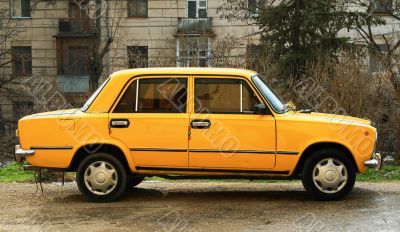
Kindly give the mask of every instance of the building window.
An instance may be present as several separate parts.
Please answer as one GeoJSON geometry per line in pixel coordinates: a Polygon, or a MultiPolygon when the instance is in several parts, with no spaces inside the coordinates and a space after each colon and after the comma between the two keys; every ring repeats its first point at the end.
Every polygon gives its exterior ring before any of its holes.
{"type": "Polygon", "coordinates": [[[261,7],[263,0],[247,0],[247,13],[249,17],[257,16],[261,7]]]}
{"type": "Polygon", "coordinates": [[[11,13],[12,17],[31,17],[31,13],[30,0],[12,0],[10,1],[11,7],[11,13]]]}
{"type": "Polygon", "coordinates": [[[142,79],[134,80],[127,89],[115,109],[114,113],[186,113],[187,91],[187,78],[149,78],[147,79],[142,79]]]}
{"type": "Polygon", "coordinates": [[[207,0],[188,0],[187,3],[187,17],[190,18],[207,18],[207,0]]]}
{"type": "Polygon", "coordinates": [[[86,75],[89,73],[88,66],[88,47],[84,47],[84,46],[80,47],[79,46],[75,47],[69,47],[68,49],[68,53],[67,57],[68,57],[67,63],[65,68],[68,70],[68,74],[75,75],[86,75]]]}
{"type": "Polygon", "coordinates": [[[148,15],[148,1],[146,0],[128,0],[128,17],[147,17],[148,15]]]}
{"type": "Polygon", "coordinates": [[[210,62],[211,46],[211,39],[208,37],[183,37],[177,39],[177,65],[180,67],[208,67],[210,62]]]}
{"type": "Polygon", "coordinates": [[[260,102],[252,90],[246,82],[239,79],[200,78],[196,78],[195,81],[195,112],[198,113],[253,113],[252,109],[255,105],[260,103],[260,102]]]}
{"type": "Polygon", "coordinates": [[[87,46],[67,46],[61,51],[59,61],[58,74],[65,75],[85,75],[89,74],[89,47],[87,46]]]}
{"type": "Polygon", "coordinates": [[[393,0],[372,0],[371,2],[372,6],[371,8],[373,12],[373,13],[380,14],[387,14],[392,12],[393,8],[393,0]]]}
{"type": "Polygon", "coordinates": [[[19,119],[27,115],[28,115],[32,114],[34,109],[34,105],[33,101],[25,100],[23,101],[17,101],[13,102],[13,109],[15,117],[19,119]]]}
{"type": "Polygon", "coordinates": [[[27,46],[13,46],[12,49],[13,70],[13,72],[14,76],[24,76],[31,75],[32,73],[32,64],[31,47],[27,46]]]}
{"type": "Polygon", "coordinates": [[[128,57],[128,67],[131,68],[143,68],[148,66],[148,47],[146,46],[129,46],[127,47],[128,57]]]}

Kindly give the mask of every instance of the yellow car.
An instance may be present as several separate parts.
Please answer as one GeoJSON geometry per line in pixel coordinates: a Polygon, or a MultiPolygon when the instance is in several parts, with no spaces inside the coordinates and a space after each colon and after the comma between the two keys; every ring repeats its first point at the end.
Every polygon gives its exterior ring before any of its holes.
{"type": "Polygon", "coordinates": [[[322,200],[337,200],[349,193],[354,185],[357,171],[362,173],[369,167],[380,169],[382,157],[374,151],[378,133],[370,121],[353,117],[316,113],[309,111],[296,111],[280,100],[257,73],[248,70],[208,68],[148,68],[119,71],[109,77],[80,109],[63,110],[26,116],[19,121],[17,133],[21,144],[16,146],[15,155],[18,161],[25,160],[33,167],[37,167],[77,172],[77,183],[80,190],[90,201],[103,202],[116,200],[126,189],[137,185],[147,176],[213,178],[301,178],[306,189],[316,198],[322,200]]]}

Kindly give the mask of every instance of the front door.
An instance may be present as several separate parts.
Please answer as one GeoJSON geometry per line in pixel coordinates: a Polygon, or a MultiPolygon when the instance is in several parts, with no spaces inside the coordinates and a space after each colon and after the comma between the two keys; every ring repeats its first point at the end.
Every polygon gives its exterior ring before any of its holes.
{"type": "Polygon", "coordinates": [[[187,77],[182,76],[166,77],[150,77],[136,78],[129,83],[114,109],[110,114],[109,121],[111,136],[123,142],[130,150],[135,162],[138,167],[170,167],[187,167],[188,163],[188,133],[189,115],[187,112],[187,86],[188,81],[187,77]]]}
{"type": "Polygon", "coordinates": [[[266,115],[257,115],[252,112],[253,106],[261,102],[259,96],[257,96],[247,80],[241,78],[223,77],[194,77],[194,110],[190,117],[191,135],[189,142],[189,166],[193,168],[227,169],[244,170],[261,170],[274,168],[275,163],[276,141],[275,120],[272,114],[266,115]]]}

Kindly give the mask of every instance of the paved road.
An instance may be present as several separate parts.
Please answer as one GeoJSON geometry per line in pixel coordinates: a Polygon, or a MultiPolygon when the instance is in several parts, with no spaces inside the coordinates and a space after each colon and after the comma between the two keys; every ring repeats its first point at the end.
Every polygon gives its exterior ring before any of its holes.
{"type": "Polygon", "coordinates": [[[303,189],[300,182],[282,183],[228,182],[187,181],[173,182],[150,182],[143,182],[137,189],[129,190],[119,202],[104,204],[88,203],[79,193],[74,182],[62,187],[58,183],[44,184],[45,195],[34,193],[36,185],[27,183],[0,183],[0,231],[79,231],[87,230],[96,231],[217,231],[370,231],[400,231],[400,182],[388,183],[357,183],[355,189],[345,200],[337,202],[317,202],[310,199],[303,189]]]}

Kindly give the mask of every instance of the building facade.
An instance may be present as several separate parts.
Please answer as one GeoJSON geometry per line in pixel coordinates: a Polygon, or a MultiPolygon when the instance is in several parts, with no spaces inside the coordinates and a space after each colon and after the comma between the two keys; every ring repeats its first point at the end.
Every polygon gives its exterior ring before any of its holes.
{"type": "MultiPolygon", "coordinates": [[[[197,66],[201,67],[214,66],[227,66],[246,67],[248,54],[254,52],[253,44],[258,42],[257,27],[252,24],[252,17],[256,11],[259,0],[243,0],[243,6],[247,12],[242,20],[231,20],[224,18],[219,9],[226,0],[115,0],[105,1],[100,10],[93,0],[46,0],[42,1],[28,0],[0,0],[0,7],[3,11],[4,16],[14,23],[18,34],[13,40],[4,42],[4,46],[10,48],[9,62],[10,74],[21,82],[25,80],[48,83],[53,91],[77,102],[87,97],[89,89],[89,74],[93,51],[99,37],[104,47],[104,41],[111,36],[113,40],[104,59],[104,68],[100,82],[113,72],[119,69],[159,66],[197,66]],[[100,23],[101,32],[97,31],[100,23]]],[[[6,122],[14,122],[23,114],[44,110],[35,108],[37,100],[32,97],[8,95],[2,91],[0,112],[1,118],[0,132],[14,130],[7,127],[6,122]]],[[[383,12],[392,9],[391,1],[377,0],[383,12]]],[[[38,100],[49,99],[48,97],[43,97],[38,100]]],[[[385,26],[384,30],[392,30],[385,26]]]]}
{"type": "MultiPolygon", "coordinates": [[[[89,68],[92,51],[96,43],[98,33],[96,25],[98,16],[101,16],[101,40],[113,33],[113,41],[104,59],[104,70],[100,83],[112,72],[121,69],[154,66],[212,66],[213,47],[232,38],[242,41],[229,47],[229,55],[242,60],[245,53],[248,39],[252,37],[257,28],[244,21],[230,21],[221,17],[217,12],[222,0],[138,0],[104,1],[100,14],[96,15],[97,7],[93,1],[85,0],[51,0],[45,1],[23,0],[0,0],[0,8],[4,10],[4,16],[15,22],[15,26],[18,31],[18,35],[15,39],[6,42],[11,51],[10,74],[23,80],[37,81],[46,82],[56,87],[55,89],[65,96],[81,96],[86,97],[89,89],[89,68]]],[[[2,92],[1,103],[1,122],[14,121],[26,112],[35,112],[35,99],[23,97],[7,96],[2,92]]],[[[256,4],[255,0],[249,0],[248,5],[256,4]]],[[[0,130],[7,130],[7,126],[1,125],[0,130]]]]}

